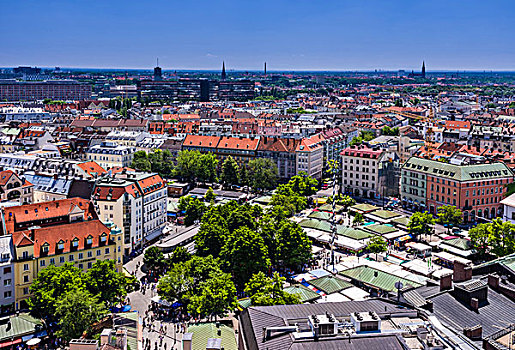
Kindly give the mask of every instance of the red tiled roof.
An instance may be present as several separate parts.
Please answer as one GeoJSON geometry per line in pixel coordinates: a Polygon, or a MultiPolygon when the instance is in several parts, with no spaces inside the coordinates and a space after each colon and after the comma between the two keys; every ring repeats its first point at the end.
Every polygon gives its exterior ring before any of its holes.
{"type": "Polygon", "coordinates": [[[34,257],[39,258],[42,252],[41,246],[48,245],[48,251],[47,255],[51,256],[56,254],[59,242],[63,244],[64,249],[57,253],[67,253],[72,251],[72,241],[77,239],[78,245],[75,249],[80,251],[86,248],[87,240],[88,236],[92,238],[91,248],[97,247],[101,245],[101,236],[106,237],[106,242],[109,241],[110,230],[96,218],[95,220],[79,221],[68,224],[58,225],[17,232],[12,235],[16,246],[34,245],[34,257]]]}
{"type": "Polygon", "coordinates": [[[93,177],[97,175],[100,175],[106,173],[106,170],[99,165],[99,164],[94,161],[88,161],[90,162],[86,162],[78,164],[78,167],[82,169],[84,171],[89,175],[93,177]]]}

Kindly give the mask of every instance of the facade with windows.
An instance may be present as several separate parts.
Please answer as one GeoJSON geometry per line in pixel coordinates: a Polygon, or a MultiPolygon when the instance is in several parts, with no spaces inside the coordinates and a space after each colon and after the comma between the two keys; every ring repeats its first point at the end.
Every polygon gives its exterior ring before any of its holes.
{"type": "Polygon", "coordinates": [[[92,146],[86,151],[87,160],[96,162],[104,169],[108,170],[114,167],[128,167],[131,165],[136,148],[132,147],[124,146],[119,145],[113,142],[109,142],[105,141],[100,144],[92,146]]]}
{"type": "Polygon", "coordinates": [[[463,212],[463,219],[465,223],[477,221],[479,218],[490,219],[503,216],[503,210],[501,201],[504,197],[507,185],[513,182],[513,172],[503,163],[497,162],[478,164],[456,165],[412,156],[403,166],[401,172],[401,197],[403,206],[409,207],[414,199],[413,192],[419,193],[417,198],[427,204],[424,208],[433,214],[437,213],[438,207],[446,205],[455,206],[463,212]]]}
{"type": "Polygon", "coordinates": [[[0,236],[0,313],[4,314],[12,312],[14,309],[15,298],[14,289],[14,251],[12,237],[11,235],[0,236]]]}
{"type": "Polygon", "coordinates": [[[112,224],[105,225],[98,219],[91,201],[79,198],[68,199],[4,208],[3,213],[5,220],[4,234],[12,237],[14,249],[13,269],[14,273],[14,301],[16,310],[26,308],[26,301],[30,296],[30,286],[41,270],[51,265],[60,266],[68,262],[85,271],[92,267],[96,260],[114,260],[117,270],[121,272],[122,266],[123,244],[121,230],[112,224]]]}
{"type": "Polygon", "coordinates": [[[358,146],[352,146],[345,149],[341,152],[342,162],[342,188],[345,193],[366,198],[374,198],[380,196],[379,185],[379,160],[384,151],[373,149],[363,145],[358,146]]]}
{"type": "Polygon", "coordinates": [[[114,174],[114,177],[105,177],[98,180],[93,191],[92,198],[101,220],[114,222],[123,232],[124,254],[129,255],[132,250],[141,247],[143,243],[157,238],[162,232],[166,223],[167,207],[167,189],[163,180],[159,175],[145,173],[130,172],[114,174]]]}

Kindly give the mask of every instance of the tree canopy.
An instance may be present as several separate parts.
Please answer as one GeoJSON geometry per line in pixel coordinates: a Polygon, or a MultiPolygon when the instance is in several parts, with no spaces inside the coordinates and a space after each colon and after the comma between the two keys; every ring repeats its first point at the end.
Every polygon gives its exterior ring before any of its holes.
{"type": "Polygon", "coordinates": [[[237,163],[231,155],[223,161],[220,179],[221,182],[225,188],[229,188],[239,183],[239,177],[240,169],[237,163]]]}
{"type": "Polygon", "coordinates": [[[445,226],[450,230],[450,227],[460,224],[462,221],[462,211],[454,206],[446,205],[444,206],[438,207],[437,222],[445,226]]]}
{"type": "Polygon", "coordinates": [[[274,272],[271,278],[266,276],[263,272],[259,272],[253,275],[249,281],[245,286],[245,293],[251,298],[252,305],[257,306],[283,305],[298,304],[300,303],[300,297],[295,294],[291,294],[283,290],[283,285],[286,279],[287,278],[282,277],[276,272],[274,272]]]}
{"type": "Polygon", "coordinates": [[[433,217],[430,213],[426,212],[415,212],[410,218],[408,224],[408,232],[412,235],[417,238],[421,237],[423,235],[431,235],[433,230],[432,224],[433,226],[435,222],[433,217]]]}
{"type": "Polygon", "coordinates": [[[251,187],[255,192],[267,190],[272,189],[276,186],[278,177],[278,172],[277,165],[267,158],[259,158],[248,161],[248,180],[251,187]]]}

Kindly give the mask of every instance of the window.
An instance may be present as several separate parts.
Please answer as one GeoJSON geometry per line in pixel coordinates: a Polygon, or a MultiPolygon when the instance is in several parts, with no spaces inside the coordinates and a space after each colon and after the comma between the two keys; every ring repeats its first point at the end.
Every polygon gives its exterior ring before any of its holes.
{"type": "Polygon", "coordinates": [[[24,264],[24,268],[23,269],[24,271],[28,271],[29,269],[29,264],[24,264]]]}
{"type": "Polygon", "coordinates": [[[89,261],[87,265],[88,269],[92,268],[92,263],[90,262],[89,261]]]}
{"type": "Polygon", "coordinates": [[[65,261],[65,257],[60,257],[60,263],[64,263],[65,261]]]}
{"type": "Polygon", "coordinates": [[[109,248],[105,248],[105,254],[109,254],[110,250],[109,248]]]}
{"type": "Polygon", "coordinates": [[[43,267],[45,266],[45,260],[40,260],[40,266],[43,267]]]}
{"type": "Polygon", "coordinates": [[[50,258],[49,263],[51,265],[55,265],[55,258],[50,258]]]}
{"type": "Polygon", "coordinates": [[[24,283],[28,283],[29,281],[29,276],[28,275],[24,275],[23,278],[24,283]]]}
{"type": "Polygon", "coordinates": [[[5,279],[4,282],[4,286],[11,286],[12,280],[10,279],[5,279]]]}
{"type": "Polygon", "coordinates": [[[27,259],[29,256],[29,255],[28,251],[23,251],[22,256],[23,259],[27,259]]]}
{"type": "Polygon", "coordinates": [[[23,293],[24,295],[28,295],[29,293],[29,289],[30,288],[27,287],[23,288],[23,293]]]}
{"type": "Polygon", "coordinates": [[[87,257],[89,258],[93,256],[92,251],[88,251],[87,253],[87,257]]]}
{"type": "Polygon", "coordinates": [[[59,250],[63,250],[64,248],[64,242],[60,241],[57,246],[59,250]]]}
{"type": "Polygon", "coordinates": [[[74,261],[74,255],[72,254],[70,255],[69,256],[69,261],[74,261]]]}
{"type": "Polygon", "coordinates": [[[83,264],[79,264],[78,267],[79,269],[83,269],[83,264]]]}
{"type": "Polygon", "coordinates": [[[10,274],[12,272],[12,268],[9,266],[10,267],[6,267],[3,269],[3,273],[6,274],[10,274]]]}
{"type": "Polygon", "coordinates": [[[91,245],[93,241],[93,238],[90,236],[89,236],[86,241],[88,245],[91,245]]]}
{"type": "Polygon", "coordinates": [[[5,292],[4,293],[4,298],[10,298],[12,297],[12,293],[11,291],[7,291],[5,292]]]}
{"type": "Polygon", "coordinates": [[[101,255],[101,251],[99,248],[96,253],[97,256],[100,256],[101,255]]]}

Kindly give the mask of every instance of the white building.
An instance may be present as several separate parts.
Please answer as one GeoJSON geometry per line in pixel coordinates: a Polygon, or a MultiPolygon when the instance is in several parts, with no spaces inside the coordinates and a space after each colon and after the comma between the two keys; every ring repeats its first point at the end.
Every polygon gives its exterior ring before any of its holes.
{"type": "Polygon", "coordinates": [[[510,222],[515,224],[515,194],[513,194],[500,201],[500,203],[503,204],[503,214],[502,219],[506,221],[510,221],[510,222]]]}
{"type": "Polygon", "coordinates": [[[119,145],[115,143],[106,141],[101,143],[101,144],[90,147],[86,152],[87,160],[94,161],[98,163],[102,167],[107,170],[114,167],[128,167],[131,165],[136,148],[132,147],[124,146],[119,145]]]}
{"type": "Polygon", "coordinates": [[[103,177],[98,180],[93,191],[92,199],[96,206],[99,217],[102,221],[112,221],[123,230],[125,254],[128,255],[133,249],[141,247],[143,243],[156,238],[162,233],[166,222],[167,210],[167,188],[165,183],[159,175],[155,174],[130,172],[126,173],[116,173],[113,177],[103,177]]]}
{"type": "Polygon", "coordinates": [[[12,312],[14,309],[15,296],[14,289],[14,266],[13,262],[14,258],[14,251],[12,239],[12,235],[0,236],[0,309],[0,313],[4,314],[8,312],[12,312]]]}
{"type": "Polygon", "coordinates": [[[41,108],[35,108],[13,107],[4,107],[0,109],[0,117],[7,122],[12,121],[26,122],[39,121],[51,121],[53,118],[50,113],[45,111],[41,108]]]}
{"type": "Polygon", "coordinates": [[[322,178],[323,156],[323,147],[322,142],[325,140],[319,135],[315,135],[311,137],[302,139],[295,151],[297,159],[296,160],[296,173],[305,172],[312,177],[319,180],[322,178]]]}

